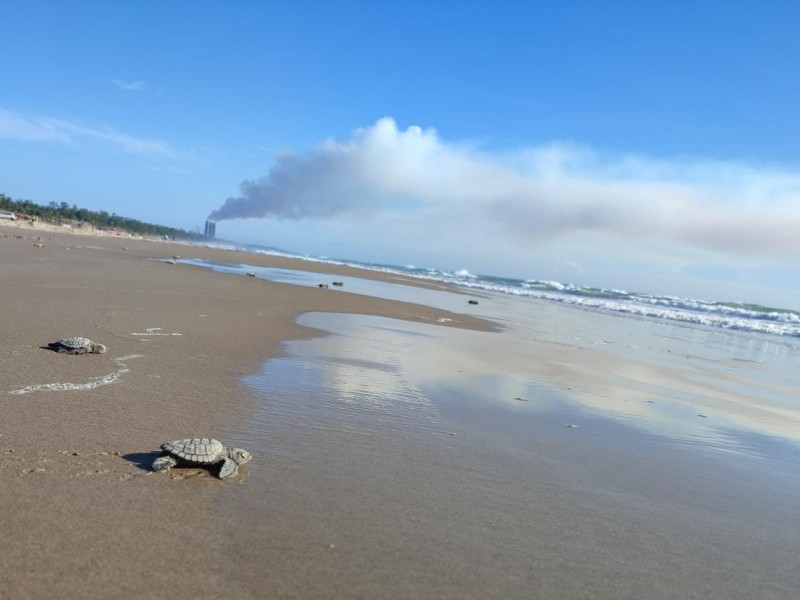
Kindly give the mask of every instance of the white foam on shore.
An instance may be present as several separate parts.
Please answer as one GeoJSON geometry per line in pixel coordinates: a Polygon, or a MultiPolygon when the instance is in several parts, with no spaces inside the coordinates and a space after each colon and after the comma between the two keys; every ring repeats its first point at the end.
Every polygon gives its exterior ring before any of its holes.
{"type": "Polygon", "coordinates": [[[92,389],[117,382],[123,374],[130,372],[130,368],[123,362],[144,356],[135,354],[115,358],[114,361],[122,368],[109,374],[94,378],[85,383],[58,383],[36,384],[19,389],[10,391],[9,394],[20,395],[41,391],[66,391],[87,390],[92,389]]]}
{"type": "Polygon", "coordinates": [[[138,336],[179,336],[183,334],[177,332],[169,333],[162,333],[163,329],[159,327],[155,327],[153,328],[146,328],[144,332],[140,332],[132,333],[129,335],[138,336]]]}
{"type": "Polygon", "coordinates": [[[409,265],[405,267],[300,255],[277,250],[258,249],[232,244],[215,244],[208,247],[302,260],[307,262],[337,265],[378,272],[396,274],[418,279],[441,282],[461,287],[557,303],[594,311],[654,319],[681,322],[688,325],[704,326],[748,333],[766,334],[800,339],[800,310],[774,309],[747,303],[716,302],[697,299],[660,296],[615,289],[595,288],[574,284],[534,279],[517,279],[473,274],[466,269],[448,271],[434,268],[420,268],[409,265]]]}

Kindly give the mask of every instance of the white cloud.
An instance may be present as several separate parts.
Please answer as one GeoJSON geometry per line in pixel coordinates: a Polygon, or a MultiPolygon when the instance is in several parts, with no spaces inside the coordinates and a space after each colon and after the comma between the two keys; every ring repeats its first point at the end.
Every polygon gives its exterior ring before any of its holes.
{"type": "Polygon", "coordinates": [[[7,110],[0,108],[0,138],[23,140],[24,141],[49,141],[68,142],[69,138],[64,132],[60,131],[51,123],[44,120],[40,120],[27,118],[7,110]]]}
{"type": "Polygon", "coordinates": [[[29,117],[0,108],[0,138],[12,139],[24,141],[74,143],[82,139],[89,139],[111,144],[124,152],[143,155],[176,158],[176,154],[165,141],[138,138],[107,127],[93,128],[62,120],[43,117],[29,117]]]}
{"type": "Polygon", "coordinates": [[[145,82],[141,80],[138,80],[130,82],[122,81],[124,80],[113,79],[112,82],[120,89],[126,91],[131,91],[135,92],[144,90],[145,86],[145,82]]]}
{"type": "Polygon", "coordinates": [[[173,157],[174,153],[164,141],[137,138],[110,128],[95,129],[59,120],[48,121],[59,130],[69,135],[73,138],[80,137],[103,141],[114,145],[127,153],[173,157]]]}
{"type": "Polygon", "coordinates": [[[260,218],[299,219],[369,219],[373,224],[381,219],[391,236],[401,237],[397,224],[437,223],[441,238],[466,239],[491,231],[496,239],[507,238],[520,248],[567,236],[606,236],[625,243],[653,242],[696,247],[723,253],[789,255],[800,254],[800,173],[739,163],[696,159],[658,160],[640,156],[604,156],[585,147],[569,144],[549,144],[512,153],[492,154],[461,144],[443,142],[434,130],[415,127],[400,131],[392,119],[386,118],[340,142],[329,139],[305,154],[282,153],[265,178],[241,183],[241,195],[229,199],[210,216],[218,220],[260,218]]]}

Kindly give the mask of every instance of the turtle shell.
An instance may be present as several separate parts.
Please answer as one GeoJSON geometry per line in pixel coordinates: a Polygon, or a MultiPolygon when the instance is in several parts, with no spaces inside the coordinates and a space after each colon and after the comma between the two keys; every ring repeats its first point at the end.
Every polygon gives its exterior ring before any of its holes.
{"type": "Polygon", "coordinates": [[[202,464],[214,464],[222,460],[225,449],[222,443],[218,440],[206,438],[194,438],[166,442],[161,445],[161,449],[165,452],[177,458],[190,462],[202,464]]]}
{"type": "Polygon", "coordinates": [[[59,340],[55,343],[62,347],[73,350],[76,349],[85,348],[91,345],[92,341],[87,338],[83,337],[72,337],[59,340]]]}

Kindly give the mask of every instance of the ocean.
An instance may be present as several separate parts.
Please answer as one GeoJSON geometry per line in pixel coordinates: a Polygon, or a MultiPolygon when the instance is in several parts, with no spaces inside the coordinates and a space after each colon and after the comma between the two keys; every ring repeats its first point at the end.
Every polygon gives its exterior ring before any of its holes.
{"type": "Polygon", "coordinates": [[[737,331],[767,334],[789,338],[800,338],[800,311],[769,307],[756,304],[654,295],[617,289],[598,288],[560,282],[531,279],[519,279],[472,273],[464,269],[452,271],[408,265],[404,266],[300,255],[261,246],[221,243],[205,245],[305,260],[311,262],[343,265],[370,270],[398,274],[425,280],[442,282],[466,289],[541,300],[605,313],[629,315],[737,331]]]}

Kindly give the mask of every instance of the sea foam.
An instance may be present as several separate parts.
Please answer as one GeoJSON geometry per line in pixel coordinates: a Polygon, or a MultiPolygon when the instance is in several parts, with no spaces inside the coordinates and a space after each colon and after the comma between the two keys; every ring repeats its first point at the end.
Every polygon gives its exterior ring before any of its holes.
{"type": "Polygon", "coordinates": [[[449,271],[410,265],[402,266],[305,256],[279,250],[227,243],[205,245],[304,260],[317,263],[333,264],[402,275],[432,281],[439,281],[461,287],[558,303],[588,310],[647,318],[660,319],[725,329],[800,338],[800,312],[752,304],[729,302],[718,302],[671,296],[645,294],[616,289],[597,288],[555,281],[531,279],[520,279],[474,274],[464,268],[449,271]]]}

